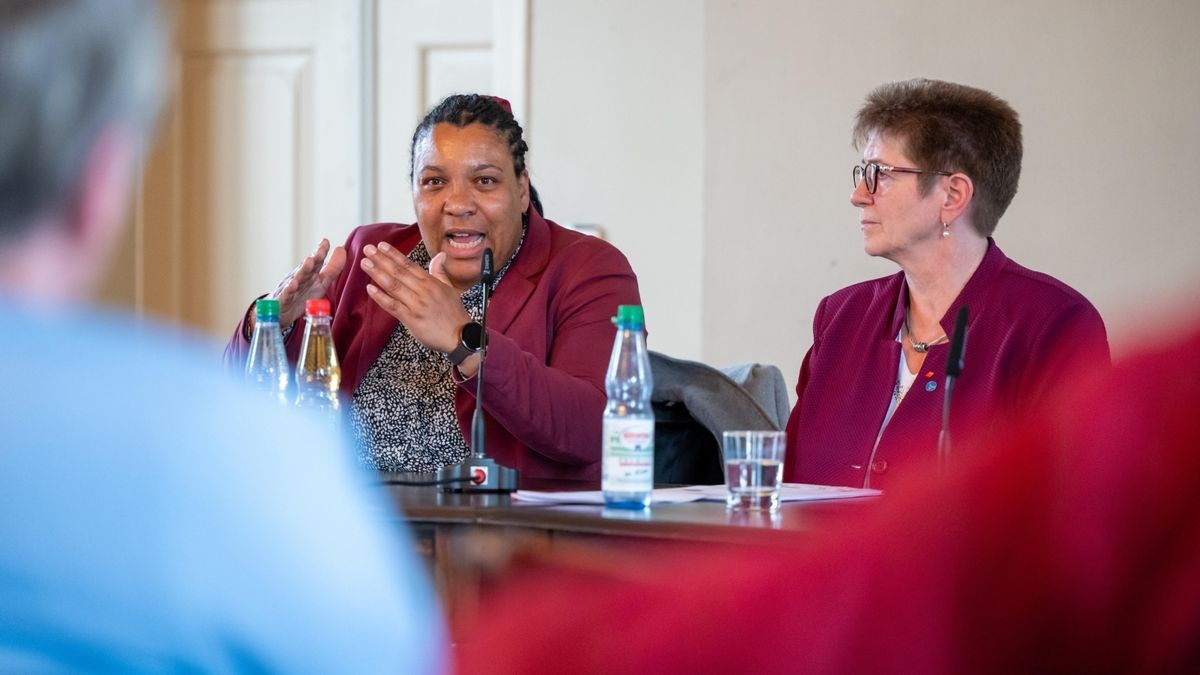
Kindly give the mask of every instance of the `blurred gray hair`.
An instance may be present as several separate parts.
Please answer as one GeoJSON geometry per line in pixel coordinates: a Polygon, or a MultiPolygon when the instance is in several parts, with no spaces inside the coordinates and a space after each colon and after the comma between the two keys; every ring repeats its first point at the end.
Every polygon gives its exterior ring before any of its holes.
{"type": "Polygon", "coordinates": [[[144,137],[152,129],[161,101],[167,54],[166,9],[156,0],[0,0],[0,241],[23,235],[36,219],[64,207],[79,179],[84,159],[101,132],[115,124],[144,137]]]}

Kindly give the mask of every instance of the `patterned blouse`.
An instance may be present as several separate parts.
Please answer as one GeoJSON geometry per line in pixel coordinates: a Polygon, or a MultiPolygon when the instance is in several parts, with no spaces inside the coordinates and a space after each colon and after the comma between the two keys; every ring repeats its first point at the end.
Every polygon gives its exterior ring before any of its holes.
{"type": "MultiPolygon", "coordinates": [[[[382,352],[360,382],[354,393],[350,412],[351,424],[361,460],[366,464],[385,471],[431,472],[466,459],[470,451],[459,427],[455,409],[456,384],[452,378],[452,365],[446,355],[425,346],[415,339],[403,323],[399,323],[382,352]]],[[[473,320],[479,321],[482,313],[482,284],[476,284],[461,295],[463,305],[473,320]]],[[[431,258],[423,242],[419,242],[408,257],[427,271],[431,258]]],[[[492,286],[494,292],[524,242],[524,229],[516,251],[495,276],[492,286]]]]}

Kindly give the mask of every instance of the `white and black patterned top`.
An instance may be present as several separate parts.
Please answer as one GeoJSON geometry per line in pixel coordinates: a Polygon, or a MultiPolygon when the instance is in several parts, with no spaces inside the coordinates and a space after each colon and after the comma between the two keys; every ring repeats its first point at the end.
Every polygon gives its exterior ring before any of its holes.
{"type": "MultiPolygon", "coordinates": [[[[429,472],[458,463],[468,456],[469,449],[458,425],[455,408],[456,385],[451,374],[452,366],[446,355],[428,348],[415,339],[403,323],[399,323],[382,352],[360,382],[353,395],[350,418],[361,461],[384,471],[429,472]]],[[[477,284],[461,294],[462,304],[474,321],[479,321],[482,313],[482,285],[477,284]]],[[[407,256],[427,271],[431,258],[422,241],[407,256]]],[[[524,242],[524,229],[515,253],[495,276],[492,286],[494,291],[524,242]]]]}

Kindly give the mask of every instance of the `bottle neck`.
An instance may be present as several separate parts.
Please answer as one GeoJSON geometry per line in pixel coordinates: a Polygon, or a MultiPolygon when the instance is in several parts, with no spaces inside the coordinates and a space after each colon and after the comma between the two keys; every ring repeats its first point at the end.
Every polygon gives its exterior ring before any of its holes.
{"type": "Polygon", "coordinates": [[[644,328],[640,325],[627,325],[619,327],[618,336],[619,341],[625,344],[630,348],[637,350],[644,350],[644,328]]]}

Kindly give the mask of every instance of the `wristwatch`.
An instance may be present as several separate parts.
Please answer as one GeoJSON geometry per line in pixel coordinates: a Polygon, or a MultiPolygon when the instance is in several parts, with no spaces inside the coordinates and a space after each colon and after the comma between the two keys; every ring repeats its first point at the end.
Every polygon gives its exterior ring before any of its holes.
{"type": "Polygon", "coordinates": [[[481,324],[475,321],[469,321],[460,329],[459,338],[459,343],[452,352],[447,355],[453,365],[458,366],[470,356],[478,352],[483,348],[484,340],[484,330],[481,324]]]}

